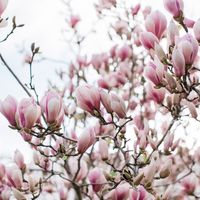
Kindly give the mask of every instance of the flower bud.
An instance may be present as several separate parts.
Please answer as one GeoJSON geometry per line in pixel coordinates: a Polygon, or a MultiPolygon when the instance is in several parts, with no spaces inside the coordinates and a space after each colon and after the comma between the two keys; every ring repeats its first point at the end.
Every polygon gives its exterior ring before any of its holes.
{"type": "Polygon", "coordinates": [[[143,186],[138,186],[140,187],[136,190],[133,190],[130,196],[131,196],[130,199],[131,200],[137,200],[137,199],[141,200],[145,200],[147,196],[147,193],[143,186]]]}
{"type": "Polygon", "coordinates": [[[114,113],[115,112],[118,116],[120,118],[122,118],[126,117],[126,109],[125,102],[119,97],[113,93],[111,95],[111,107],[114,113]]]}
{"type": "Polygon", "coordinates": [[[76,97],[78,106],[84,110],[94,115],[95,115],[95,110],[99,110],[100,108],[100,95],[98,89],[92,86],[88,85],[82,85],[84,86],[79,86],[76,90],[76,97]]]}
{"type": "Polygon", "coordinates": [[[111,104],[111,99],[110,94],[105,92],[106,91],[101,90],[100,93],[101,102],[108,113],[112,113],[113,109],[112,111],[111,104]]]}
{"type": "Polygon", "coordinates": [[[101,156],[102,160],[107,160],[108,158],[108,145],[107,141],[104,140],[100,138],[99,141],[99,152],[101,156]]]}
{"type": "Polygon", "coordinates": [[[155,44],[160,42],[158,40],[158,39],[153,33],[149,32],[142,32],[140,35],[140,41],[142,44],[144,48],[148,50],[153,49],[155,48],[155,44]]]}
{"type": "Polygon", "coordinates": [[[126,59],[131,57],[132,53],[132,51],[130,47],[126,44],[125,45],[121,47],[121,48],[117,50],[117,55],[120,59],[122,61],[126,60],[126,59]]]}
{"type": "Polygon", "coordinates": [[[5,166],[4,165],[0,163],[0,182],[2,180],[5,175],[5,166]]]}
{"type": "Polygon", "coordinates": [[[24,128],[31,129],[34,125],[39,119],[41,114],[41,109],[36,103],[33,98],[25,98],[27,99],[22,99],[19,104],[17,108],[16,116],[16,120],[19,127],[24,128]]]}
{"type": "Polygon", "coordinates": [[[127,200],[127,199],[129,195],[129,191],[130,185],[127,183],[122,183],[118,185],[115,189],[112,194],[112,200],[127,200]]]}
{"type": "Polygon", "coordinates": [[[6,169],[6,174],[9,182],[13,187],[17,188],[21,188],[22,187],[23,179],[22,181],[22,176],[21,172],[17,166],[13,166],[6,169]]]}
{"type": "Polygon", "coordinates": [[[183,1],[181,0],[164,0],[163,3],[164,1],[164,5],[165,9],[173,15],[173,17],[178,17],[180,16],[182,11],[183,11],[183,1]]]}
{"type": "Polygon", "coordinates": [[[150,84],[148,84],[147,87],[147,94],[148,98],[154,101],[159,104],[160,103],[162,103],[164,99],[165,95],[165,90],[164,88],[156,89],[150,84]]]}
{"type": "Polygon", "coordinates": [[[6,8],[8,3],[8,0],[1,0],[0,3],[0,17],[6,8]]]}
{"type": "Polygon", "coordinates": [[[95,140],[95,134],[94,129],[90,128],[92,129],[86,130],[82,133],[81,134],[78,139],[77,148],[78,146],[78,152],[80,153],[84,153],[90,146],[94,144],[95,140]]]}
{"type": "Polygon", "coordinates": [[[14,154],[14,160],[17,165],[21,170],[25,169],[26,166],[24,162],[24,158],[22,154],[19,150],[16,150],[14,154]]]}
{"type": "Polygon", "coordinates": [[[46,121],[50,124],[57,123],[55,124],[59,126],[62,122],[64,118],[64,108],[61,96],[55,91],[53,90],[51,91],[46,92],[45,96],[42,98],[40,103],[42,110],[45,114],[46,121]]]}
{"type": "Polygon", "coordinates": [[[177,46],[179,50],[183,55],[185,59],[185,63],[189,65],[193,64],[193,63],[195,60],[197,56],[199,45],[198,47],[198,43],[197,41],[192,35],[188,34],[186,34],[186,35],[179,39],[178,38],[177,45],[177,46]]]}
{"type": "Polygon", "coordinates": [[[175,44],[175,40],[178,35],[179,37],[179,30],[177,26],[176,25],[173,20],[171,20],[167,29],[167,36],[169,44],[170,45],[174,45],[175,44]]]}
{"type": "Polygon", "coordinates": [[[167,21],[165,16],[159,11],[155,11],[151,12],[146,18],[145,23],[146,30],[152,33],[159,39],[161,39],[163,34],[165,30],[167,25],[167,21]]]}
{"type": "Polygon", "coordinates": [[[200,40],[200,19],[198,19],[195,23],[193,27],[193,29],[195,37],[199,42],[200,40]]]}
{"type": "Polygon", "coordinates": [[[12,96],[8,96],[4,101],[0,102],[0,111],[7,119],[12,126],[16,126],[15,114],[17,109],[17,101],[12,96]]]}
{"type": "Polygon", "coordinates": [[[76,15],[72,15],[70,19],[70,26],[73,28],[77,25],[80,20],[80,17],[76,15]]]}
{"type": "Polygon", "coordinates": [[[90,182],[92,186],[93,191],[97,193],[98,192],[100,191],[106,182],[105,176],[104,175],[102,171],[100,170],[102,169],[100,169],[96,167],[96,168],[93,169],[89,172],[88,177],[90,182]]]}
{"type": "Polygon", "coordinates": [[[12,188],[13,194],[16,199],[17,200],[27,200],[27,198],[22,194],[23,193],[18,190],[14,188],[12,188]]]}
{"type": "Polygon", "coordinates": [[[175,74],[177,77],[181,77],[181,76],[185,75],[185,60],[183,54],[176,48],[175,47],[172,53],[172,61],[174,69],[175,74]]]}
{"type": "Polygon", "coordinates": [[[131,8],[131,12],[132,16],[133,16],[137,15],[138,11],[139,11],[141,6],[139,5],[141,4],[136,4],[135,6],[131,8]]]}

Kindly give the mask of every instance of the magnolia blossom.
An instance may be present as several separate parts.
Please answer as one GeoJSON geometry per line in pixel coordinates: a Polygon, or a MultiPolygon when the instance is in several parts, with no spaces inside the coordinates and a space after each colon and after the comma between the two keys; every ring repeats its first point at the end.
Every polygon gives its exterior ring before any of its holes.
{"type": "Polygon", "coordinates": [[[99,192],[102,188],[105,185],[106,181],[105,177],[103,173],[99,168],[96,167],[94,168],[89,172],[88,177],[91,184],[94,192],[99,192]]]}
{"type": "Polygon", "coordinates": [[[26,98],[21,100],[17,108],[16,117],[16,119],[17,123],[20,128],[24,128],[31,129],[34,125],[39,119],[41,115],[41,109],[36,103],[33,98],[26,98]]]}
{"type": "Polygon", "coordinates": [[[193,27],[193,29],[195,37],[199,42],[200,40],[200,19],[198,19],[195,23],[193,27]]]}
{"type": "Polygon", "coordinates": [[[9,182],[13,187],[17,188],[21,188],[22,187],[23,179],[22,181],[22,176],[21,172],[18,167],[13,165],[14,166],[12,166],[8,168],[6,168],[6,174],[9,182]]]}
{"type": "Polygon", "coordinates": [[[84,86],[79,86],[76,90],[76,97],[78,106],[82,108],[84,110],[94,115],[95,115],[95,111],[98,111],[100,108],[100,95],[98,89],[92,86],[88,85],[82,85],[84,86]]]}
{"type": "Polygon", "coordinates": [[[147,89],[147,95],[149,98],[149,99],[153,100],[158,103],[162,103],[164,99],[165,95],[165,90],[164,88],[156,89],[150,84],[148,84],[147,89]]]}
{"type": "Polygon", "coordinates": [[[125,102],[119,97],[113,93],[111,93],[111,107],[114,113],[115,112],[119,118],[124,118],[126,115],[126,109],[125,102]]]}
{"type": "Polygon", "coordinates": [[[153,33],[149,32],[142,32],[140,35],[140,41],[144,47],[144,48],[148,50],[156,48],[155,47],[155,43],[159,43],[158,40],[158,39],[153,33]]]}
{"type": "Polygon", "coordinates": [[[179,50],[183,55],[185,59],[185,63],[189,65],[193,64],[197,56],[199,46],[197,41],[192,35],[188,34],[187,34],[181,38],[177,40],[177,47],[179,50]]]}
{"type": "Polygon", "coordinates": [[[174,16],[172,17],[178,17],[180,16],[182,11],[183,11],[183,1],[181,0],[163,0],[164,4],[164,6],[167,10],[169,12],[174,16]]]}
{"type": "Polygon", "coordinates": [[[0,102],[0,111],[7,119],[12,126],[16,126],[15,114],[17,109],[17,101],[12,96],[8,96],[4,101],[0,102]]]}
{"type": "Polygon", "coordinates": [[[24,162],[24,158],[22,153],[18,150],[16,150],[14,156],[14,160],[18,167],[23,170],[26,166],[24,162]]]}
{"type": "Polygon", "coordinates": [[[56,125],[60,125],[62,122],[64,118],[64,108],[62,99],[60,95],[56,91],[52,90],[53,91],[48,91],[42,99],[40,103],[42,110],[45,114],[46,120],[49,124],[51,124],[55,123],[56,125]]]}
{"type": "Polygon", "coordinates": [[[165,30],[167,25],[167,21],[165,16],[159,11],[155,11],[151,12],[146,18],[145,23],[146,30],[152,33],[159,39],[161,39],[162,36],[165,30]]]}
{"type": "Polygon", "coordinates": [[[162,82],[164,74],[164,67],[162,63],[157,59],[155,59],[154,62],[150,62],[148,66],[145,67],[144,72],[144,76],[148,78],[150,81],[156,85],[160,85],[162,82]]]}
{"type": "Polygon", "coordinates": [[[8,3],[8,0],[1,0],[0,3],[0,17],[6,8],[8,3]]]}
{"type": "Polygon", "coordinates": [[[172,55],[172,60],[174,69],[176,76],[180,77],[184,75],[185,75],[186,70],[184,69],[186,68],[185,65],[185,59],[182,53],[182,51],[181,53],[178,49],[174,48],[172,55]]]}
{"type": "Polygon", "coordinates": [[[95,139],[95,134],[94,129],[91,128],[91,129],[86,130],[82,133],[81,134],[79,138],[78,137],[78,142],[77,144],[78,148],[78,152],[80,153],[84,153],[93,143],[94,145],[95,139]]]}

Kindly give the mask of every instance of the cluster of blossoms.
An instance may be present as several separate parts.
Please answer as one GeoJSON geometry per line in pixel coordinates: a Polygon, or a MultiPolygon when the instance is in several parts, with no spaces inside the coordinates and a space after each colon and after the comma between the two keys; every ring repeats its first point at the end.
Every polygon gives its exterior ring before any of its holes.
{"type": "MultiPolygon", "coordinates": [[[[34,199],[57,199],[64,200],[68,199],[103,200],[179,200],[200,199],[200,170],[200,146],[190,149],[178,135],[190,132],[187,120],[199,124],[198,116],[200,97],[200,88],[198,58],[200,35],[200,20],[194,21],[186,17],[184,11],[184,2],[180,0],[163,0],[164,7],[171,14],[172,18],[170,22],[162,12],[138,4],[134,5],[127,5],[125,0],[100,0],[95,6],[97,18],[109,24],[109,28],[106,30],[112,42],[109,50],[104,52],[96,52],[92,55],[80,54],[88,35],[82,35],[79,26],[83,22],[80,16],[72,14],[67,21],[68,25],[68,34],[74,37],[67,42],[74,48],[74,57],[68,66],[68,73],[64,70],[57,72],[62,82],[68,83],[63,90],[59,90],[56,86],[48,91],[39,102],[37,93],[32,83],[32,75],[30,79],[30,88],[23,88],[29,96],[18,103],[14,97],[9,96],[4,100],[0,102],[0,111],[7,119],[13,131],[17,130],[33,150],[33,162],[25,163],[23,154],[17,150],[12,161],[12,165],[0,164],[0,200],[8,200],[13,195],[17,200],[34,199]],[[107,13],[112,13],[112,21],[107,13]],[[143,19],[145,23],[137,23],[143,19]]],[[[31,73],[34,57],[39,52],[39,48],[31,45],[32,55],[25,59],[31,73]]],[[[0,1],[0,16],[5,8],[7,1],[0,1]]],[[[67,2],[68,10],[72,10],[71,4],[67,2]]],[[[6,66],[8,66],[5,61],[1,59],[6,66]]]]}

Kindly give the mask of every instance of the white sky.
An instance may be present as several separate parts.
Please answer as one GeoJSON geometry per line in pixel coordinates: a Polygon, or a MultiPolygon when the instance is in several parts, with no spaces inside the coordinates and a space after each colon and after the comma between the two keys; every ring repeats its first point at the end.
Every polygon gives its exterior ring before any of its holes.
{"type": "MultiPolygon", "coordinates": [[[[22,56],[18,53],[19,48],[24,43],[25,48],[28,48],[32,42],[36,42],[40,47],[45,56],[52,58],[68,61],[68,57],[70,57],[70,53],[65,44],[61,39],[61,30],[65,24],[63,14],[65,12],[65,8],[59,0],[10,0],[7,8],[3,16],[12,18],[15,14],[17,23],[21,23],[25,24],[25,27],[17,30],[5,43],[1,44],[0,52],[3,54],[8,63],[17,74],[23,82],[28,82],[28,68],[22,65],[22,56]]],[[[28,159],[30,155],[28,146],[21,138],[18,133],[9,129],[7,121],[0,115],[0,155],[12,155],[16,148],[26,153],[26,158],[28,159]]],[[[34,71],[36,88],[41,96],[47,88],[47,79],[57,80],[54,72],[56,68],[60,68],[62,66],[57,64],[48,62],[44,62],[34,66],[34,71]]],[[[19,99],[27,96],[9,73],[6,68],[0,65],[0,99],[4,99],[9,94],[17,97],[19,99]]],[[[92,0],[73,0],[73,4],[76,9],[74,12],[79,14],[86,22],[82,27],[87,33],[87,28],[91,26],[94,13],[92,10],[92,0]]],[[[188,18],[197,19],[200,17],[200,5],[199,0],[185,0],[185,8],[188,18]]],[[[151,5],[154,9],[158,9],[166,13],[163,7],[162,0],[144,0],[138,1],[130,0],[135,4],[140,1],[144,5],[151,5]]],[[[105,45],[101,41],[97,42],[94,37],[88,45],[88,49],[97,49],[95,48],[103,49],[105,45]],[[93,46],[95,42],[96,46],[93,46]]],[[[0,38],[9,31],[9,27],[0,31],[0,38]]]]}

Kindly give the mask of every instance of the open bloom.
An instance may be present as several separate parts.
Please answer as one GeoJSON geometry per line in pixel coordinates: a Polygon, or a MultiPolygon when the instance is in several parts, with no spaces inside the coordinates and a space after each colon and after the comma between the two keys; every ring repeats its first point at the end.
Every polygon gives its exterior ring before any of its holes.
{"type": "Polygon", "coordinates": [[[174,17],[178,17],[180,16],[182,11],[183,11],[183,1],[181,0],[164,0],[163,3],[164,1],[164,6],[168,12],[170,12],[173,16],[174,17]]]}
{"type": "Polygon", "coordinates": [[[156,36],[157,36],[158,39],[162,39],[161,38],[165,30],[167,25],[167,21],[165,16],[159,11],[155,11],[151,12],[146,18],[145,23],[146,30],[152,33],[156,36]]]}
{"type": "Polygon", "coordinates": [[[82,85],[84,86],[79,86],[76,90],[76,97],[78,106],[84,110],[94,115],[96,113],[93,111],[101,109],[100,108],[100,95],[98,89],[90,85],[82,85]]]}
{"type": "Polygon", "coordinates": [[[34,125],[39,119],[41,114],[41,109],[36,103],[33,98],[26,98],[21,100],[17,108],[16,116],[16,120],[19,127],[24,128],[31,129],[34,125]]]}
{"type": "Polygon", "coordinates": [[[0,111],[7,119],[12,126],[16,126],[15,114],[17,109],[17,101],[12,96],[8,96],[4,101],[0,102],[0,111]]]}
{"type": "Polygon", "coordinates": [[[45,114],[46,119],[49,124],[56,123],[56,125],[60,125],[62,122],[64,118],[64,109],[63,102],[61,97],[56,91],[52,90],[53,91],[48,91],[42,99],[40,103],[42,110],[45,114]]]}

